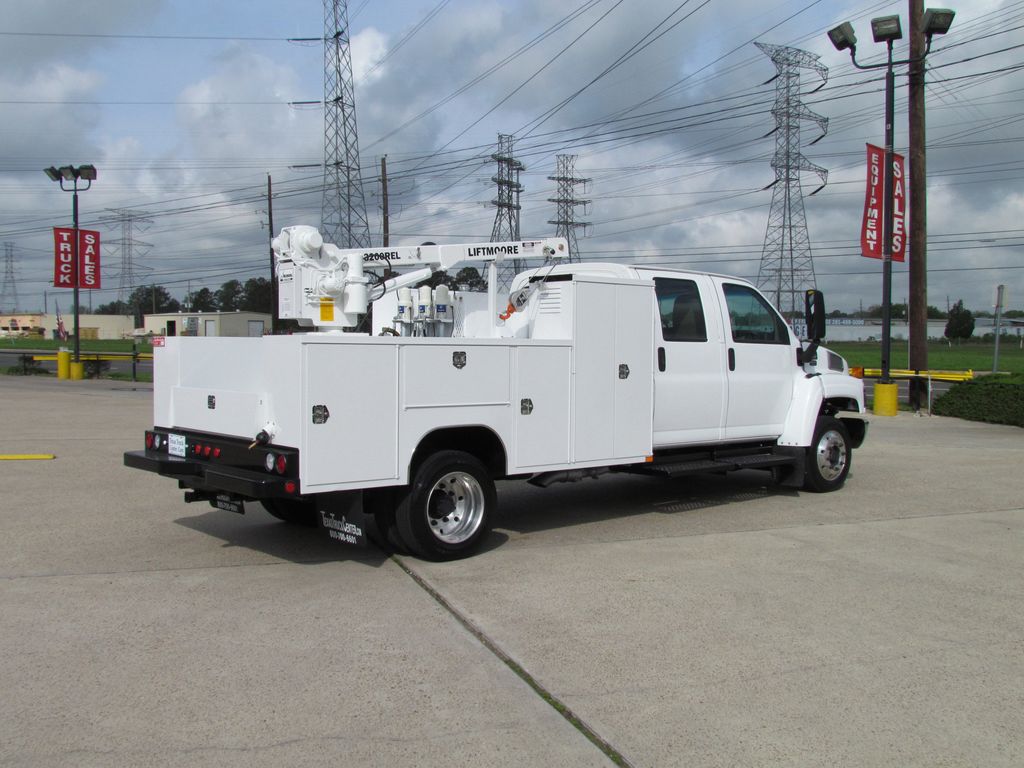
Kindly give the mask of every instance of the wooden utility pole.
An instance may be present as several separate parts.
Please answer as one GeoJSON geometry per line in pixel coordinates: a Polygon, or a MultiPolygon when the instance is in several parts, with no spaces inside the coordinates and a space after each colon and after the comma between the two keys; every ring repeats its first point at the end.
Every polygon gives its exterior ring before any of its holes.
{"type": "MultiPolygon", "coordinates": [[[[927,330],[927,229],[925,67],[924,56],[926,48],[926,41],[923,29],[923,0],[908,0],[910,23],[909,106],[909,304],[908,311],[909,358],[908,369],[925,371],[928,367],[927,330]]],[[[910,379],[910,404],[916,410],[920,409],[923,385],[923,379],[910,379]]]]}
{"type": "Polygon", "coordinates": [[[381,157],[381,173],[382,195],[382,235],[383,241],[382,245],[385,247],[389,246],[389,211],[388,188],[388,182],[386,160],[386,155],[381,157]]]}
{"type": "Polygon", "coordinates": [[[275,261],[272,243],[274,238],[274,230],[272,204],[272,179],[270,174],[267,175],[267,195],[268,229],[270,246],[269,250],[270,262],[271,306],[271,326],[270,331],[271,335],[275,334],[277,330],[278,310],[278,288],[276,280],[275,267],[275,261]]]}

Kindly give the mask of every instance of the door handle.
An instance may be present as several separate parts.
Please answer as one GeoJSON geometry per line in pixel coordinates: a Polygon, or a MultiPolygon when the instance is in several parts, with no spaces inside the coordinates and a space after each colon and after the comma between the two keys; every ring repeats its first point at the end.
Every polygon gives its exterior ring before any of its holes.
{"type": "Polygon", "coordinates": [[[658,347],[657,351],[658,365],[658,370],[663,373],[666,369],[666,360],[665,351],[664,347],[658,347]]]}
{"type": "Polygon", "coordinates": [[[735,370],[735,352],[734,348],[728,348],[728,363],[730,372],[735,370]]]}

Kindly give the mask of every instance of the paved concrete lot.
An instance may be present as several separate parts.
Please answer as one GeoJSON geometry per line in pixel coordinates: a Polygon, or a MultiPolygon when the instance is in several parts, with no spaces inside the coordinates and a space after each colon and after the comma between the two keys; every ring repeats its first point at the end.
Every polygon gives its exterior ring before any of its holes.
{"type": "Polygon", "coordinates": [[[244,517],[183,503],[174,482],[122,467],[121,452],[137,447],[150,420],[149,391],[118,382],[76,382],[0,377],[0,454],[55,453],[53,461],[0,461],[0,766],[285,765],[612,765],[610,759],[498,658],[503,652],[634,766],[837,765],[1024,765],[1024,430],[937,418],[873,419],[866,446],[855,454],[853,475],[842,492],[821,496],[776,489],[758,472],[677,482],[615,477],[540,490],[517,483],[501,484],[502,520],[484,552],[470,560],[437,565],[340,548],[318,532],[288,527],[253,506],[244,517]],[[402,565],[448,603],[443,607],[402,565]]]}

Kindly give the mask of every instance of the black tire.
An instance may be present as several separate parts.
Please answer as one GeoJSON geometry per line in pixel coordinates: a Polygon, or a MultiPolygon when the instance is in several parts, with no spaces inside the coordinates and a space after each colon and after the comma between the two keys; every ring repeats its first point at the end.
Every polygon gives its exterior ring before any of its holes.
{"type": "Polygon", "coordinates": [[[280,520],[290,524],[306,527],[315,527],[319,525],[318,513],[314,502],[289,499],[264,499],[260,502],[268,513],[280,520]]]}
{"type": "Polygon", "coordinates": [[[395,519],[402,539],[414,554],[428,560],[450,560],[468,556],[478,549],[489,533],[497,501],[495,485],[484,465],[472,455],[459,451],[445,450],[427,458],[416,472],[411,485],[401,497],[395,509],[395,519]]]}
{"type": "Polygon", "coordinates": [[[837,418],[822,415],[818,418],[811,446],[807,449],[804,488],[811,491],[822,493],[834,491],[842,487],[850,471],[852,460],[852,449],[851,442],[847,429],[837,418]]]}
{"type": "Polygon", "coordinates": [[[399,533],[395,518],[395,508],[398,503],[400,489],[389,487],[363,491],[363,510],[367,536],[378,548],[387,553],[409,554],[409,552],[399,533]]]}

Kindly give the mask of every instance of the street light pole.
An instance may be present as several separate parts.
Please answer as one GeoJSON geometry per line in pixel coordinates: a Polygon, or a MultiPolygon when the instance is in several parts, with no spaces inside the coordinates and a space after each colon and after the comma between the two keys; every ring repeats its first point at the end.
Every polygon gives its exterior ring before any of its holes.
{"type": "Polygon", "coordinates": [[[887,41],[887,57],[885,87],[885,118],[884,179],[883,193],[884,197],[883,252],[883,283],[881,373],[880,383],[886,384],[891,383],[890,367],[891,355],[891,300],[892,278],[892,256],[894,217],[894,167],[894,94],[895,88],[893,62],[893,39],[887,41]]]}
{"type": "Polygon", "coordinates": [[[74,305],[73,322],[74,335],[73,354],[73,362],[80,363],[80,344],[79,273],[79,216],[78,193],[78,179],[77,175],[74,179],[73,196],[73,237],[72,242],[73,266],[72,270],[73,282],[73,301],[74,305]]]}
{"type": "MultiPolygon", "coordinates": [[[[883,210],[883,316],[881,362],[882,366],[880,384],[891,384],[891,316],[892,254],[894,219],[894,137],[895,65],[922,65],[931,48],[933,35],[947,33],[956,13],[948,9],[927,9],[922,18],[923,31],[926,37],[926,45],[922,54],[899,61],[893,61],[893,42],[903,37],[899,15],[874,18],[871,22],[874,41],[887,43],[887,55],[885,64],[863,65],[856,61],[856,36],[851,23],[845,22],[828,31],[828,35],[836,50],[849,49],[853,66],[862,70],[885,68],[885,128],[883,210]]],[[[912,251],[911,260],[917,257],[912,251]]]]}
{"type": "Polygon", "coordinates": [[[78,196],[79,188],[78,184],[80,179],[87,181],[88,185],[82,191],[90,190],[92,182],[96,179],[97,173],[94,165],[86,165],[74,166],[68,165],[57,168],[52,166],[43,170],[52,181],[59,182],[62,190],[73,192],[72,270],[74,313],[73,325],[74,329],[73,362],[80,363],[80,337],[79,280],[80,276],[79,253],[79,207],[78,196]],[[72,182],[73,186],[69,188],[65,186],[65,181],[72,182]]]}

